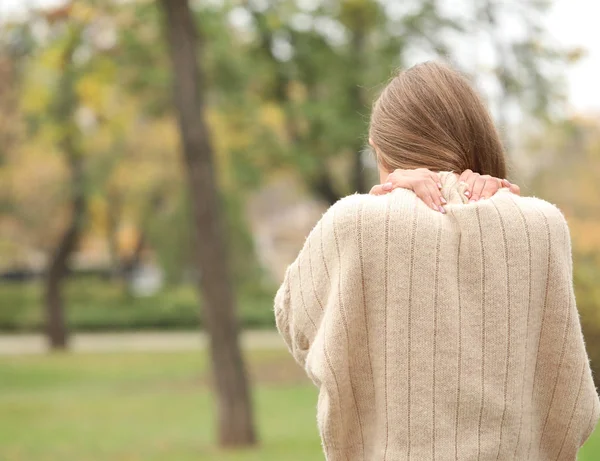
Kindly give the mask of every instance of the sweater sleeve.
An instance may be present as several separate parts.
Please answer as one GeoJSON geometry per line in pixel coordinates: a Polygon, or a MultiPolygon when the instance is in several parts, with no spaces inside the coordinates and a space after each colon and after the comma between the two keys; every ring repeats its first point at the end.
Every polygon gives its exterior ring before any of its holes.
{"type": "Polygon", "coordinates": [[[308,236],[296,260],[287,268],[283,282],[275,297],[274,310],[277,327],[288,348],[297,362],[304,368],[309,349],[322,326],[325,311],[337,308],[340,298],[334,295],[338,287],[341,259],[345,261],[346,270],[351,265],[349,248],[354,237],[357,210],[365,200],[369,200],[369,196],[353,195],[341,200],[329,208],[308,236]]]}
{"type": "Polygon", "coordinates": [[[555,379],[554,397],[549,403],[547,426],[551,427],[555,423],[558,427],[563,423],[554,421],[554,413],[549,410],[565,401],[572,405],[571,419],[579,421],[585,421],[585,425],[572,433],[581,435],[580,445],[591,435],[600,415],[600,405],[587,352],[576,302],[573,284],[573,271],[571,241],[568,225],[562,213],[552,205],[547,204],[543,211],[545,218],[550,246],[546,300],[546,330],[554,328],[560,331],[558,336],[561,340],[545,345],[539,357],[542,366],[555,364],[558,360],[559,371],[555,379]]]}
{"type": "Polygon", "coordinates": [[[276,294],[274,302],[274,309],[276,324],[278,330],[289,350],[293,353],[293,347],[291,339],[290,322],[290,312],[291,304],[289,284],[289,279],[288,275],[292,266],[290,265],[286,270],[283,282],[276,294]]]}
{"type": "Polygon", "coordinates": [[[322,220],[328,218],[327,213],[311,232],[297,258],[286,270],[284,280],[275,297],[274,306],[276,325],[283,339],[294,358],[303,368],[305,364],[306,356],[320,325],[323,311],[320,297],[327,295],[322,291],[328,289],[319,284],[320,290],[315,283],[315,278],[325,278],[323,266],[315,261],[321,247],[322,220]]]}

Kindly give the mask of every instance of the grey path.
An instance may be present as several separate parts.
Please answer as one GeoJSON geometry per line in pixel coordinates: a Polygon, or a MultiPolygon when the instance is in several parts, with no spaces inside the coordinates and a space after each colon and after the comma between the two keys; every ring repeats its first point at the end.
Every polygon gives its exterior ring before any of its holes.
{"type": "MultiPolygon", "coordinates": [[[[196,350],[207,346],[207,338],[205,334],[200,332],[134,332],[132,333],[83,333],[75,334],[71,339],[71,351],[77,353],[92,353],[133,351],[155,351],[159,352],[196,350]]],[[[0,356],[13,355],[42,354],[47,352],[44,336],[35,334],[13,335],[0,334],[0,356]]],[[[242,346],[246,349],[261,349],[286,348],[277,331],[247,331],[242,334],[242,346]]]]}

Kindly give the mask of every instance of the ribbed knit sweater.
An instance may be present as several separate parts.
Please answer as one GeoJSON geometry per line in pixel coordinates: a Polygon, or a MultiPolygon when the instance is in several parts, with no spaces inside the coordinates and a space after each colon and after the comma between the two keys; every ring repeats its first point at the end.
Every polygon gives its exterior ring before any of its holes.
{"type": "Polygon", "coordinates": [[[585,348],[572,285],[571,245],[567,224],[559,209],[543,200],[516,196],[503,188],[493,198],[466,205],[463,189],[453,174],[440,173],[447,205],[445,215],[427,208],[411,191],[399,189],[385,196],[354,195],[344,198],[330,208],[309,235],[296,261],[290,265],[275,300],[275,315],[278,328],[292,354],[318,388],[317,421],[326,460],[418,460],[483,460],[572,461],[598,421],[600,406],[585,348]]]}

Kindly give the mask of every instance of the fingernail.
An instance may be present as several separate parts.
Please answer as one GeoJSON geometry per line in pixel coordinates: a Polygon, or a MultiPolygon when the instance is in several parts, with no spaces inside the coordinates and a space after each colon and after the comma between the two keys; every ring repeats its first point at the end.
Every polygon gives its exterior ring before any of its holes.
{"type": "Polygon", "coordinates": [[[503,179],[503,182],[510,187],[512,185],[507,179],[503,179]]]}
{"type": "Polygon", "coordinates": [[[438,182],[437,185],[440,190],[443,188],[442,184],[438,182]]]}
{"type": "Polygon", "coordinates": [[[471,191],[466,190],[464,193],[465,196],[469,197],[471,195],[470,192],[471,191]]]}
{"type": "Polygon", "coordinates": [[[447,204],[447,200],[443,197],[440,197],[440,199],[443,204],[447,204]]]}
{"type": "Polygon", "coordinates": [[[391,191],[393,187],[393,184],[389,182],[382,185],[382,189],[385,191],[391,191]]]}
{"type": "Polygon", "coordinates": [[[446,213],[445,209],[441,206],[439,206],[439,211],[444,214],[446,213]]]}

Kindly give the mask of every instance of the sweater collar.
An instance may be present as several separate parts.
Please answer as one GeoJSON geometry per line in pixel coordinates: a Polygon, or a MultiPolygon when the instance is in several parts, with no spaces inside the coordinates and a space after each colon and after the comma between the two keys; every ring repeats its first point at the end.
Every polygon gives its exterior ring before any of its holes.
{"type": "Polygon", "coordinates": [[[448,204],[463,204],[468,203],[468,197],[466,197],[464,193],[468,184],[458,181],[459,176],[452,172],[440,172],[439,174],[442,186],[441,194],[447,200],[448,204]]]}

